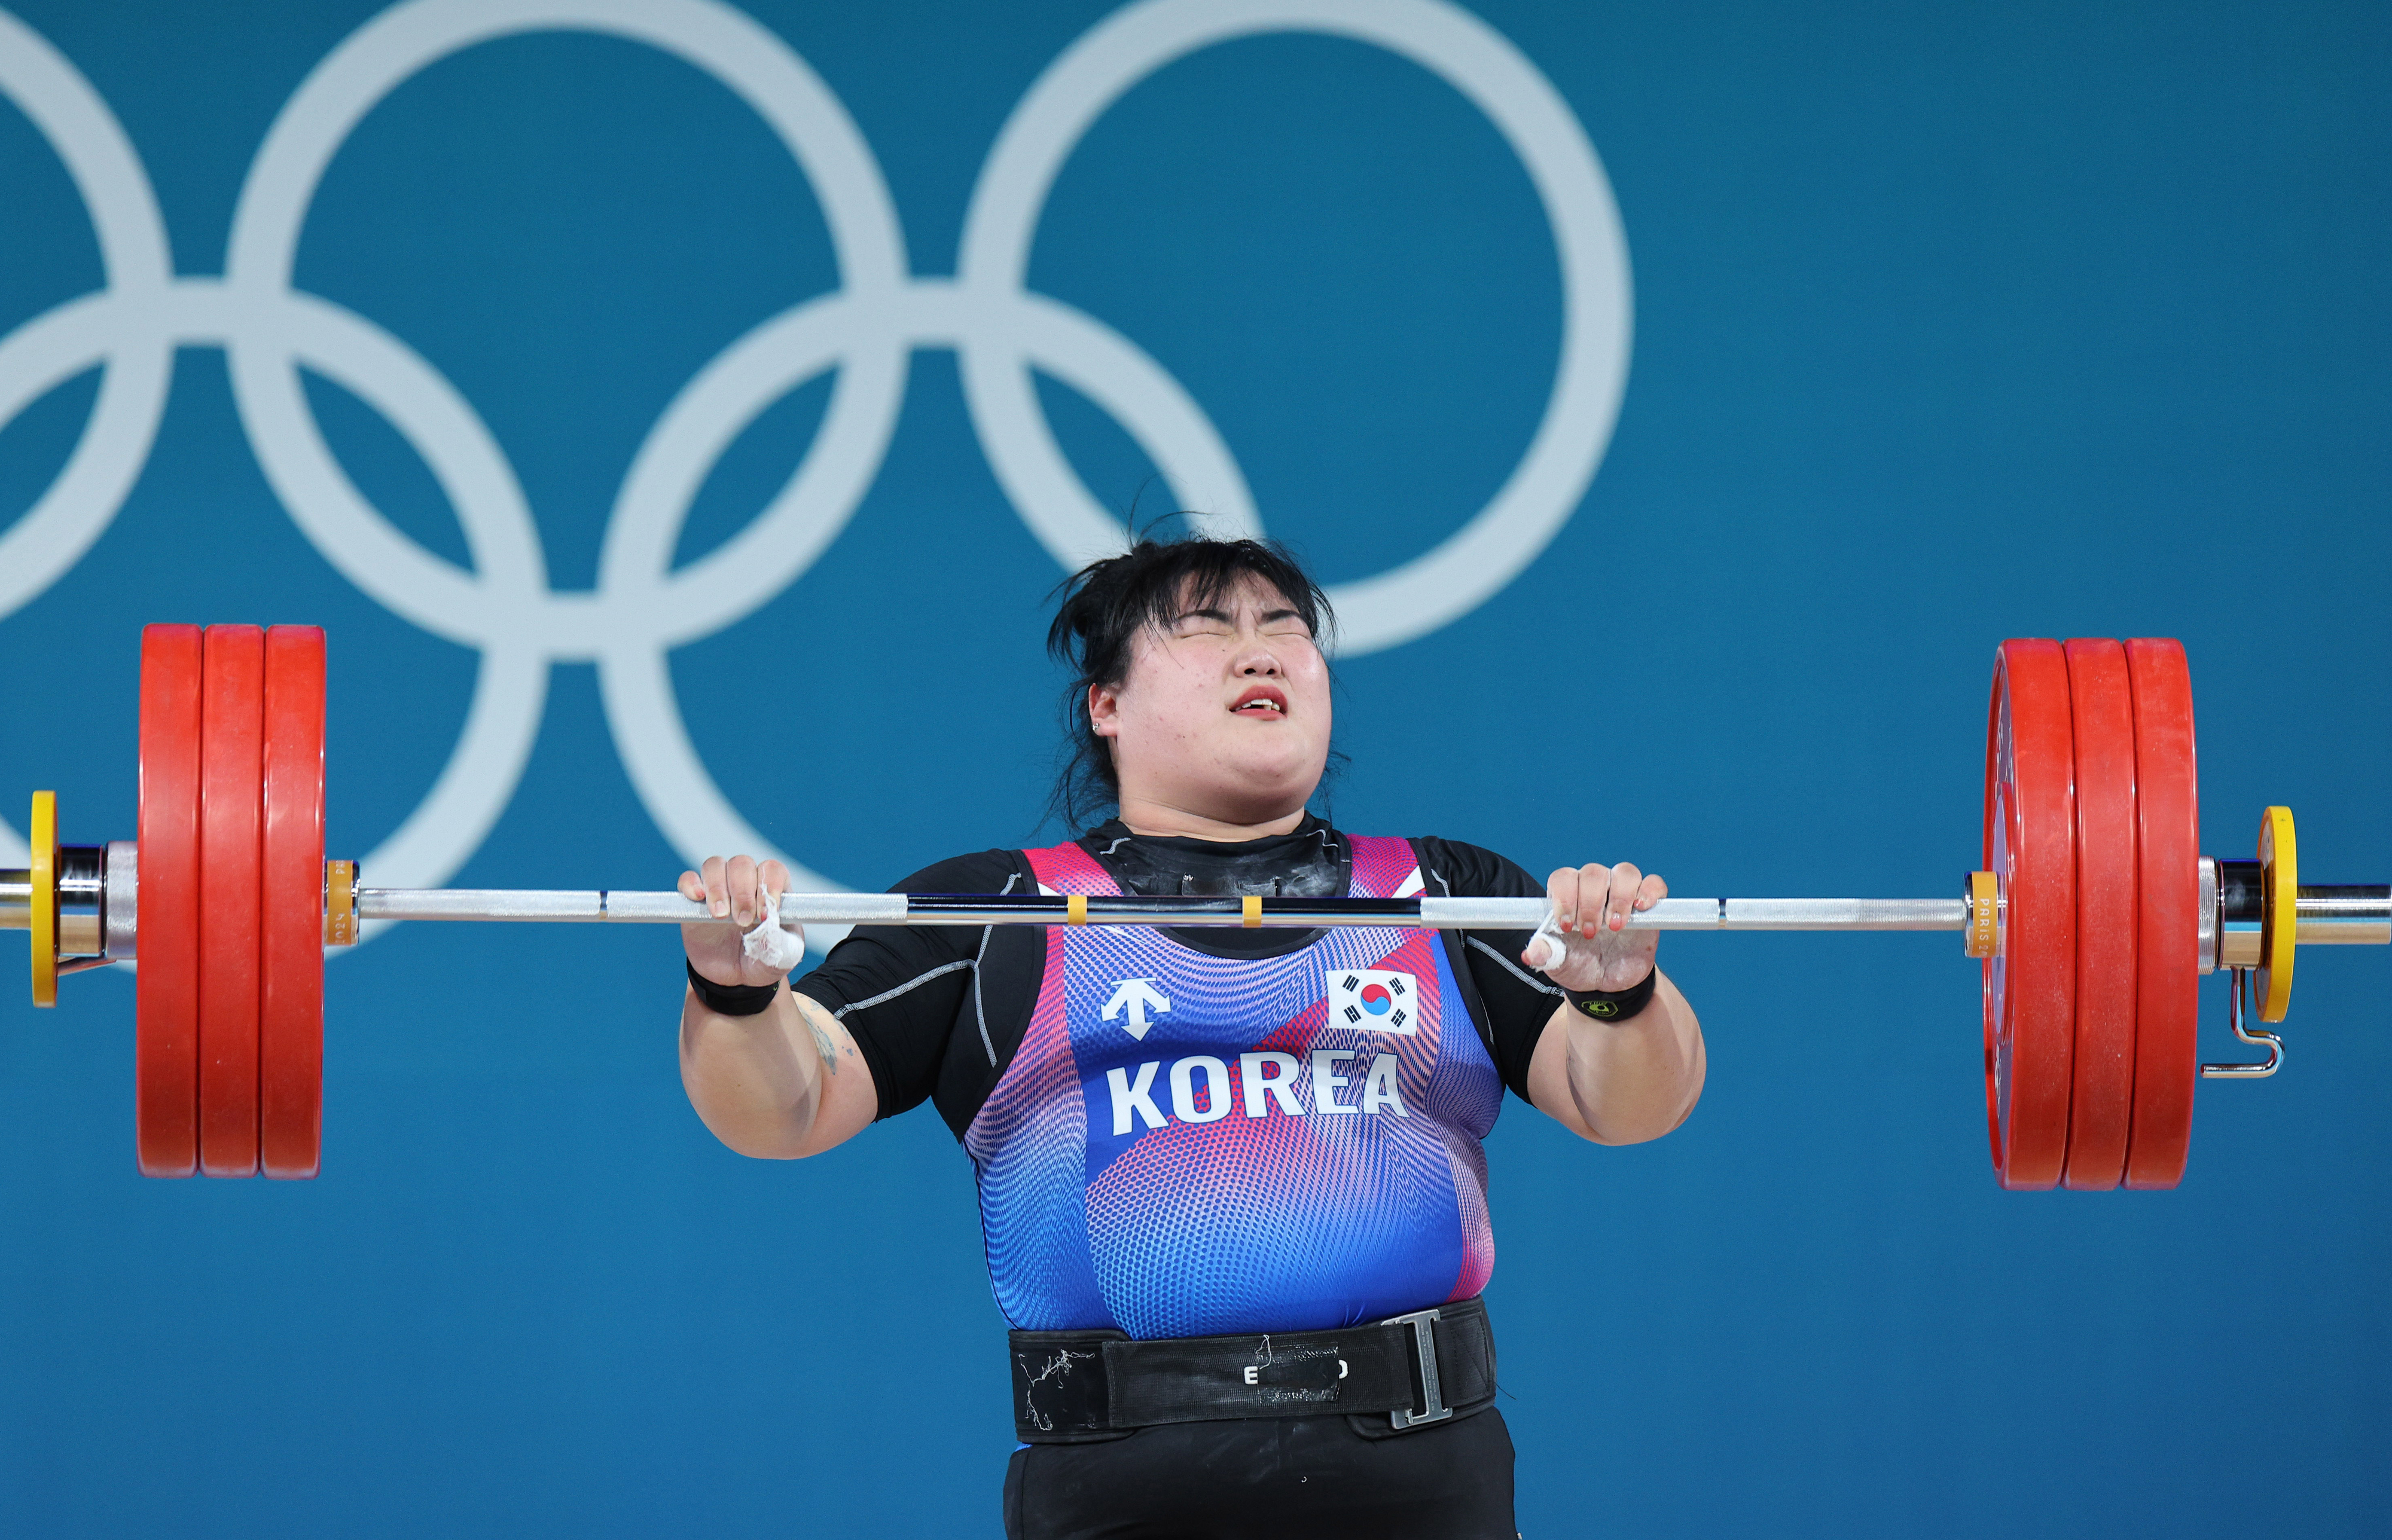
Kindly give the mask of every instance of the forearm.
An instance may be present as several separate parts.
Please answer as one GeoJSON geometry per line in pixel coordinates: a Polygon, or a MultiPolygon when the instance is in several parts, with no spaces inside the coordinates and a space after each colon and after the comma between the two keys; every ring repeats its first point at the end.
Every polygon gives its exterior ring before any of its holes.
{"type": "Polygon", "coordinates": [[[829,1078],[837,1073],[841,1054],[853,1055],[840,1025],[819,1007],[793,993],[784,979],[769,1008],[755,1016],[725,1016],[708,1009],[693,990],[685,990],[680,1034],[680,1059],[685,1089],[702,1121],[723,1144],[741,1154],[764,1158],[798,1158],[827,1146],[815,1138],[829,1078]]]}
{"type": "Polygon", "coordinates": [[[1565,1055],[1567,1094],[1583,1134],[1603,1144],[1625,1145],[1658,1138],[1679,1126],[1690,1114],[1701,1093],[1705,1072],[1705,1050],[1699,1024],[1691,1006],[1664,974],[1648,1006],[1626,1022],[1611,1023],[1595,1020],[1566,1005],[1557,1009],[1547,1031],[1566,1033],[1565,1055]]]}

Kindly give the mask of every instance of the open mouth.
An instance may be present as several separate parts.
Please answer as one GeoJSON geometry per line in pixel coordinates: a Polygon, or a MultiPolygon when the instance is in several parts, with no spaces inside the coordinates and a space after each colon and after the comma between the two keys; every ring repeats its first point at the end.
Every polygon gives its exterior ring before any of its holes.
{"type": "Polygon", "coordinates": [[[1275,719],[1283,718],[1287,711],[1287,701],[1284,693],[1275,687],[1257,684],[1247,688],[1231,708],[1233,714],[1275,719]]]}

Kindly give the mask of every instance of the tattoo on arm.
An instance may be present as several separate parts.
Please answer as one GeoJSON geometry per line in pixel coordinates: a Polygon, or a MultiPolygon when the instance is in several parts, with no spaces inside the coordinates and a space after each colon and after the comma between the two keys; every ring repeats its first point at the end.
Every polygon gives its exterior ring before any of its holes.
{"type": "Polygon", "coordinates": [[[821,1015],[820,1008],[793,993],[792,997],[813,1042],[819,1059],[827,1071],[834,1076],[838,1072],[838,1052],[830,1036],[817,1017],[821,1015]]]}

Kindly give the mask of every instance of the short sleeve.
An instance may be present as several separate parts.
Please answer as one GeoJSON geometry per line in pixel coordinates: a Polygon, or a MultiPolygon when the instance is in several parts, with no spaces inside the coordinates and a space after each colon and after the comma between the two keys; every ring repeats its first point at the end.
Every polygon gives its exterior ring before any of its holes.
{"type": "MultiPolygon", "coordinates": [[[[880,1119],[917,1106],[934,1094],[985,930],[963,925],[859,926],[831,950],[821,966],[794,982],[793,989],[818,1003],[846,1026],[874,1079],[880,1119]]],[[[1003,892],[1017,872],[1012,851],[990,850],[943,861],[917,872],[888,890],[896,893],[993,893],[1003,892]]]]}
{"type": "MultiPolygon", "coordinates": [[[[1535,1050],[1553,1014],[1565,998],[1558,987],[1518,963],[1531,932],[1525,931],[1462,931],[1459,951],[1486,1016],[1497,1064],[1505,1084],[1524,1100],[1528,1100],[1528,1077],[1535,1050]]],[[[1546,886],[1518,864],[1492,851],[1460,842],[1429,837],[1412,841],[1422,860],[1424,883],[1431,893],[1454,897],[1544,897],[1546,886]]]]}

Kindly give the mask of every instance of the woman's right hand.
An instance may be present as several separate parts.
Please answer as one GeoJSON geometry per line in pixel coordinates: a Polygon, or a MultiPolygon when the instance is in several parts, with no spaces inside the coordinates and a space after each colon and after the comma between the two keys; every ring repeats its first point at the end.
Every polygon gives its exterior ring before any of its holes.
{"type": "Polygon", "coordinates": [[[706,903],[716,921],[684,923],[682,928],[688,961],[698,974],[719,985],[767,986],[778,983],[786,974],[766,967],[745,952],[743,935],[765,918],[768,894],[775,896],[786,892],[790,876],[782,862],[772,859],[759,863],[746,854],[730,858],[708,857],[698,872],[683,872],[677,886],[682,898],[706,903]]]}

